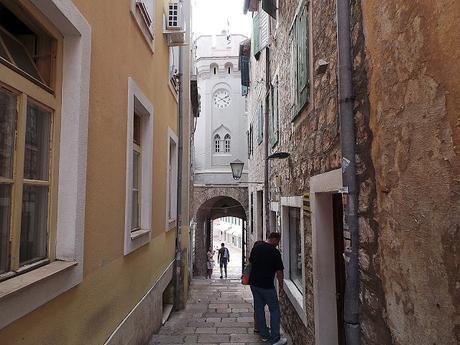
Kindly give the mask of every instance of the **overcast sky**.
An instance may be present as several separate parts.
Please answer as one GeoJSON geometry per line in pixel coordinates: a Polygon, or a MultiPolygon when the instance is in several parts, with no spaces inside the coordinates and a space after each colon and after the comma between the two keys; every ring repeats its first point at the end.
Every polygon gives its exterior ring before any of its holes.
{"type": "Polygon", "coordinates": [[[243,34],[249,37],[251,26],[251,19],[250,15],[243,15],[243,6],[244,0],[192,0],[193,14],[192,22],[193,26],[194,37],[204,34],[218,34],[227,29],[227,19],[230,24],[230,33],[235,34],[243,34]]]}

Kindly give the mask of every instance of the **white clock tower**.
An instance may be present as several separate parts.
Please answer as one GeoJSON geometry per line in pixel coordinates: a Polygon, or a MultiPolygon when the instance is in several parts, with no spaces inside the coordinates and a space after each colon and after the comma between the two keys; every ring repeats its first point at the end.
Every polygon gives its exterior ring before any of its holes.
{"type": "MultiPolygon", "coordinates": [[[[220,35],[207,35],[198,37],[195,41],[195,72],[197,76],[198,91],[201,97],[201,110],[200,115],[197,119],[196,128],[194,135],[194,185],[217,185],[234,184],[229,163],[239,158],[247,167],[247,116],[245,108],[246,99],[241,94],[241,76],[238,67],[239,45],[246,37],[242,35],[228,35],[224,32],[220,35]]],[[[240,182],[247,181],[247,172],[245,169],[240,182]]]]}

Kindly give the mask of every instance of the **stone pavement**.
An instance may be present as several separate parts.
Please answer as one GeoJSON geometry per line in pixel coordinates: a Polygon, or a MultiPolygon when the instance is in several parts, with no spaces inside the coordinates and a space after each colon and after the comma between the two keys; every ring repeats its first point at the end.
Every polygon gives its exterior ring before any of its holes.
{"type": "Polygon", "coordinates": [[[243,286],[238,279],[196,279],[192,281],[190,296],[186,308],[179,312],[172,314],[170,318],[160,330],[158,334],[153,336],[149,345],[165,344],[210,345],[245,345],[268,344],[260,341],[260,337],[253,332],[253,316],[252,295],[248,286],[243,286]]]}

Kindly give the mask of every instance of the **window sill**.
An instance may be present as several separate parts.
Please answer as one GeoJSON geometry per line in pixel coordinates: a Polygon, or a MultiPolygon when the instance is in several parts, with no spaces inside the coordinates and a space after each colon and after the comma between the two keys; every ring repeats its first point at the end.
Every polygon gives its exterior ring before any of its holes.
{"type": "Polygon", "coordinates": [[[302,294],[296,286],[291,280],[285,279],[284,282],[284,288],[286,295],[291,302],[294,307],[294,308],[304,324],[307,326],[306,314],[304,308],[304,298],[302,294]]]}
{"type": "Polygon", "coordinates": [[[131,232],[130,238],[131,236],[131,240],[134,240],[145,235],[150,233],[150,230],[144,230],[140,229],[142,230],[138,230],[131,232]]]}
{"type": "Polygon", "coordinates": [[[67,270],[72,267],[76,266],[78,262],[58,261],[54,261],[47,265],[43,266],[31,271],[10,279],[0,283],[0,301],[7,297],[19,292],[37,283],[53,276],[67,270]]]}

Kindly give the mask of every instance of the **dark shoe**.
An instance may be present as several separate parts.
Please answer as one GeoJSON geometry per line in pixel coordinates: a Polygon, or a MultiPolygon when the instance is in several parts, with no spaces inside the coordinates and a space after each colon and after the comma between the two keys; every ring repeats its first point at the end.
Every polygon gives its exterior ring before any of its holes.
{"type": "Polygon", "coordinates": [[[224,276],[220,276],[220,279],[224,278],[222,277],[224,276]]]}

